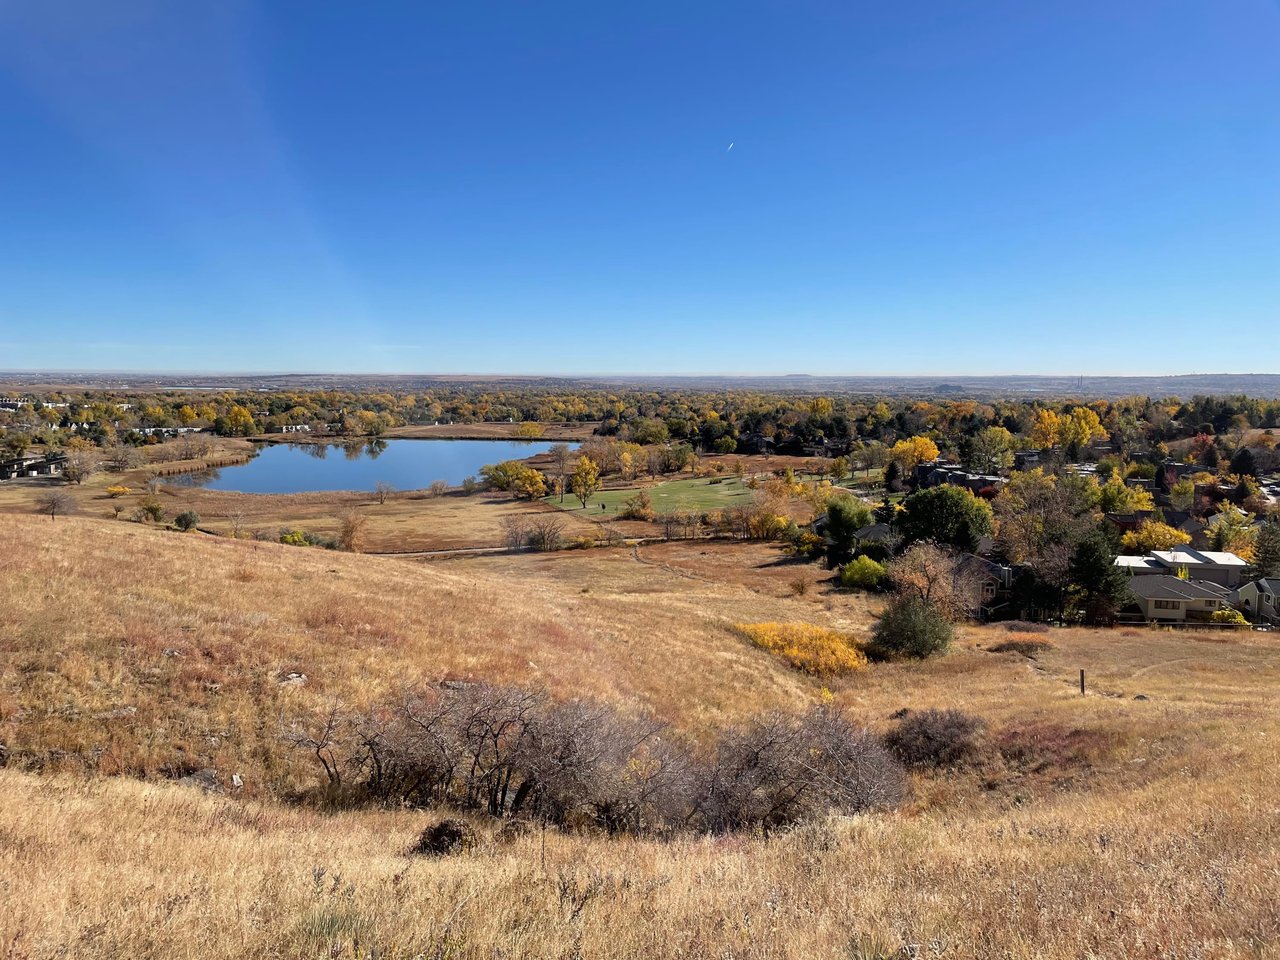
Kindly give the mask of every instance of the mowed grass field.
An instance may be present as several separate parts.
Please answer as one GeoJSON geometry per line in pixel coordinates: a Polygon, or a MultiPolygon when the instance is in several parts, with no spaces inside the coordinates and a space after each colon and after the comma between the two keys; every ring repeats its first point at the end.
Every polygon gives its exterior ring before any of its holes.
{"type": "Polygon", "coordinates": [[[8,957],[491,957],[986,958],[1272,958],[1280,955],[1280,647],[1267,633],[1219,637],[1144,630],[1053,630],[1035,657],[992,650],[1010,634],[999,627],[964,626],[951,653],[924,663],[876,664],[864,673],[828,681],[796,673],[734,633],[735,622],[806,622],[866,634],[880,602],[833,589],[816,567],[795,564],[767,544],[691,543],[415,562],[213,538],[109,521],[0,515],[0,737],[10,758],[0,777],[0,955],[8,957]],[[559,696],[589,696],[656,715],[690,738],[768,709],[801,710],[828,697],[874,731],[887,731],[902,708],[957,707],[983,720],[986,751],[975,765],[912,774],[912,797],[896,812],[824,820],[781,834],[655,840],[536,832],[512,839],[477,818],[478,846],[440,861],[407,855],[414,836],[443,812],[369,809],[327,814],[288,803],[290,793],[319,780],[312,762],[280,742],[280,718],[341,703],[367,704],[444,675],[543,685],[559,696]],[[169,781],[202,766],[215,770],[225,797],[169,781]],[[1076,687],[1080,668],[1090,680],[1086,697],[1076,687]]]}
{"type": "Polygon", "coordinates": [[[543,502],[553,505],[569,513],[584,513],[593,519],[616,518],[624,508],[623,503],[642,489],[650,496],[653,509],[658,514],[686,511],[709,511],[725,509],[748,502],[753,492],[744,482],[730,476],[721,478],[690,478],[662,481],[647,486],[600,490],[589,499],[585,507],[572,493],[566,492],[563,501],[559,495],[544,498],[543,502]]]}

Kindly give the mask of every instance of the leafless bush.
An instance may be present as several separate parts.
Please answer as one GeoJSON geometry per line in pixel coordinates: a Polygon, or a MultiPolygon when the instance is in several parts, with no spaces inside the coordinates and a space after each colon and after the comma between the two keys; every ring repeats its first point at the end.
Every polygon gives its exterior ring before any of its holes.
{"type": "Polygon", "coordinates": [[[464,821],[453,819],[445,819],[424,829],[409,852],[420,855],[443,856],[460,852],[474,846],[476,839],[474,830],[464,821]]]}
{"type": "Polygon", "coordinates": [[[395,492],[394,486],[388,482],[384,481],[377,481],[374,490],[376,501],[381,505],[385,504],[387,499],[395,492]]]}
{"type": "Polygon", "coordinates": [[[501,522],[504,541],[508,548],[515,550],[523,548],[527,541],[529,534],[529,526],[526,516],[515,515],[504,517],[501,522]]]}
{"type": "Polygon", "coordinates": [[[96,453],[90,450],[76,450],[67,454],[63,467],[62,475],[64,480],[69,483],[81,484],[99,469],[100,462],[96,453]]]}
{"type": "Polygon", "coordinates": [[[1046,652],[1054,648],[1054,644],[1046,639],[1041,639],[1033,635],[1022,636],[1013,635],[1010,639],[992,646],[989,650],[996,653],[1015,653],[1030,657],[1038,653],[1046,652]]]}
{"type": "Polygon", "coordinates": [[[719,745],[700,758],[648,718],[625,715],[603,704],[581,700],[555,702],[540,691],[479,683],[455,683],[406,693],[399,703],[340,721],[331,713],[309,727],[297,724],[286,738],[315,755],[325,772],[327,793],[355,784],[365,798],[378,802],[477,810],[493,816],[572,827],[592,826],[613,833],[660,833],[683,829],[722,831],[749,828],[772,829],[835,810],[856,811],[897,803],[906,789],[902,769],[867,731],[857,728],[836,710],[821,706],[802,718],[775,714],[724,734],[719,745]]]}
{"type": "Polygon", "coordinates": [[[35,501],[37,513],[49,515],[52,520],[56,520],[57,516],[73,513],[78,509],[78,503],[72,495],[63,490],[53,489],[41,493],[37,496],[35,501]]]}
{"type": "Polygon", "coordinates": [[[429,491],[432,497],[438,498],[444,496],[449,491],[449,484],[443,480],[436,480],[431,483],[429,487],[429,491]]]}
{"type": "Polygon", "coordinates": [[[528,544],[532,549],[544,551],[554,551],[561,548],[563,541],[564,521],[555,515],[547,515],[535,518],[529,523],[528,544]]]}
{"type": "Polygon", "coordinates": [[[978,736],[983,726],[981,720],[955,709],[940,710],[928,709],[909,713],[885,735],[885,744],[895,757],[908,766],[924,768],[935,767],[953,767],[973,757],[978,751],[978,736]]]}
{"type": "Polygon", "coordinates": [[[834,811],[855,812],[898,803],[906,793],[904,771],[867,730],[854,727],[842,713],[822,705],[800,719],[775,713],[724,735],[699,789],[698,818],[706,828],[716,832],[757,827],[769,830],[834,811]]]}
{"type": "Polygon", "coordinates": [[[1046,633],[1050,632],[1050,627],[1046,624],[1030,622],[1022,620],[1003,621],[998,626],[1007,631],[1013,633],[1046,633]]]}
{"type": "Polygon", "coordinates": [[[133,469],[141,465],[144,459],[143,453],[138,447],[124,443],[116,443],[107,448],[105,452],[106,456],[105,462],[110,470],[117,472],[121,472],[133,469]]]}

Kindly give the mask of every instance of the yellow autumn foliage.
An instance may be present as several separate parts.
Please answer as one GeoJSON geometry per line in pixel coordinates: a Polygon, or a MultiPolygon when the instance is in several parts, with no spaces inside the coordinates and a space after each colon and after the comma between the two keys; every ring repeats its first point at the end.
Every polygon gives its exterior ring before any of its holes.
{"type": "Polygon", "coordinates": [[[812,624],[767,622],[755,624],[736,624],[735,629],[754,645],[782,659],[795,669],[814,676],[842,676],[866,669],[868,661],[852,635],[812,624]]]}

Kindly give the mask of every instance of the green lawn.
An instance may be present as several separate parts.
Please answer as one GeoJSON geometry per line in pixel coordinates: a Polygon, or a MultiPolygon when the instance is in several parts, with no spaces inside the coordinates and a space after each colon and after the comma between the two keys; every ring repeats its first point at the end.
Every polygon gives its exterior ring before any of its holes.
{"type": "MultiPolygon", "coordinates": [[[[661,482],[644,488],[649,494],[655,513],[661,514],[685,510],[707,511],[727,508],[745,503],[753,491],[734,477],[730,476],[715,482],[710,478],[691,478],[661,482]]],[[[561,504],[559,496],[546,497],[545,501],[566,510],[583,514],[587,517],[616,517],[621,510],[623,502],[635,494],[638,488],[600,491],[589,500],[585,510],[577,499],[567,492],[561,504]]]]}

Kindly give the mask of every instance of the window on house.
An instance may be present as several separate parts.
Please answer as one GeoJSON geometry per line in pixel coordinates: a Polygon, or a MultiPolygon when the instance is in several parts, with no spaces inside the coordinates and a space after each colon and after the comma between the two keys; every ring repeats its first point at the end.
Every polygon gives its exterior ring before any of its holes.
{"type": "Polygon", "coordinates": [[[1180,609],[1180,601],[1162,600],[1156,599],[1153,604],[1155,609],[1166,610],[1176,610],[1180,609]]]}

